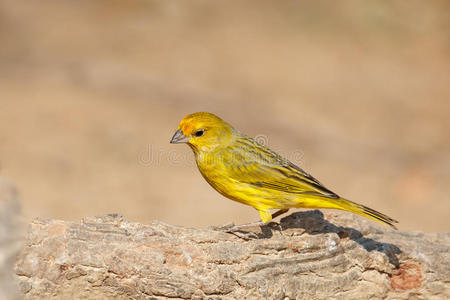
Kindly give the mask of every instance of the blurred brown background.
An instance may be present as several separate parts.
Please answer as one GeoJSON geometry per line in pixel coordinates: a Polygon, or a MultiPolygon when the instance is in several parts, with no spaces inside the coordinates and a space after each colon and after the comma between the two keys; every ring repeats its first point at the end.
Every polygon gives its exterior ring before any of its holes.
{"type": "Polygon", "coordinates": [[[155,219],[186,226],[207,226],[231,222],[242,223],[259,219],[255,210],[222,197],[208,186],[195,167],[190,149],[184,145],[170,145],[169,141],[183,115],[198,111],[209,111],[217,114],[248,135],[258,137],[308,171],[337,193],[349,199],[363,203],[399,220],[401,229],[444,231],[450,228],[450,134],[450,6],[448,1],[242,1],[31,1],[0,0],[0,174],[15,181],[21,192],[24,216],[28,219],[37,217],[79,220],[82,216],[118,212],[135,221],[148,222],[155,219]]]}

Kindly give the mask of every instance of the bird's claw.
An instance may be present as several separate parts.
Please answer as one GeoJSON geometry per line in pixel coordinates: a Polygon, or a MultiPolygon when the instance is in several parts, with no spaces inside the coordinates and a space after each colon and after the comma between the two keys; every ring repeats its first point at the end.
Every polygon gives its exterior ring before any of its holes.
{"type": "Polygon", "coordinates": [[[258,239],[259,237],[257,233],[249,231],[250,232],[246,232],[237,230],[235,231],[228,231],[227,233],[233,234],[234,235],[240,238],[245,240],[258,239]]]}
{"type": "Polygon", "coordinates": [[[229,224],[227,224],[222,226],[214,227],[211,229],[218,231],[223,231],[223,232],[232,234],[238,237],[246,240],[255,239],[259,238],[258,234],[254,232],[250,231],[244,231],[241,229],[251,226],[244,226],[247,225],[256,225],[254,224],[248,224],[240,225],[236,225],[233,223],[229,224]]]}
{"type": "Polygon", "coordinates": [[[218,231],[231,232],[229,231],[236,227],[237,226],[233,223],[229,223],[231,224],[227,224],[220,226],[213,226],[212,228],[213,230],[218,231]]]}

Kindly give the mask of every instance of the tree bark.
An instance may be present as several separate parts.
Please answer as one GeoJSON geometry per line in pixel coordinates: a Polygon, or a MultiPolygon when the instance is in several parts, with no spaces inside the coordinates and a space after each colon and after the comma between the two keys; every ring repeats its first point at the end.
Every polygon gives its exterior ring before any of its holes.
{"type": "Polygon", "coordinates": [[[15,271],[21,291],[26,299],[162,299],[171,298],[194,299],[442,299],[450,298],[450,234],[395,231],[348,213],[334,212],[324,214],[317,210],[291,214],[281,220],[280,225],[274,224],[265,227],[250,228],[254,235],[244,234],[236,235],[213,229],[199,229],[185,228],[156,221],[149,225],[129,222],[119,215],[109,215],[84,218],[80,223],[55,220],[36,220],[31,223],[25,247],[18,257],[15,271]]]}

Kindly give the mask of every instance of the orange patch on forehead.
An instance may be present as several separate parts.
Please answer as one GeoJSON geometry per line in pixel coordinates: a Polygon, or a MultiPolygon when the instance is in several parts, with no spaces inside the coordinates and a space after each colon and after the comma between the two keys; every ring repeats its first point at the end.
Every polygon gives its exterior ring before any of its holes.
{"type": "Polygon", "coordinates": [[[184,120],[180,123],[179,128],[183,133],[183,134],[187,136],[191,134],[195,129],[194,123],[193,125],[192,122],[185,122],[185,120],[184,120]]]}

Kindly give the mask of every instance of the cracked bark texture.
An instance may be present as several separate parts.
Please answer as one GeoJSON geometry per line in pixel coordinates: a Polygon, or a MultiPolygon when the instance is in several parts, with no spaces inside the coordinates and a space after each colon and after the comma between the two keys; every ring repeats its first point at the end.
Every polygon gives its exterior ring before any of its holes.
{"type": "Polygon", "coordinates": [[[129,222],[119,215],[109,215],[85,218],[80,222],[68,222],[57,220],[36,220],[31,223],[25,247],[17,259],[16,276],[25,299],[159,299],[172,298],[195,299],[419,299],[445,299],[450,297],[450,234],[395,231],[346,213],[334,212],[324,214],[318,210],[294,213],[282,219],[279,224],[251,229],[258,237],[245,238],[212,229],[194,229],[175,226],[156,221],[149,225],[129,222]]]}

